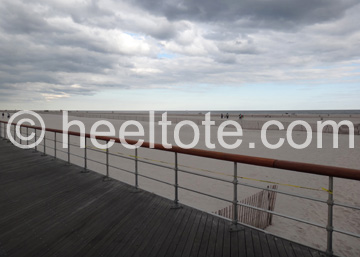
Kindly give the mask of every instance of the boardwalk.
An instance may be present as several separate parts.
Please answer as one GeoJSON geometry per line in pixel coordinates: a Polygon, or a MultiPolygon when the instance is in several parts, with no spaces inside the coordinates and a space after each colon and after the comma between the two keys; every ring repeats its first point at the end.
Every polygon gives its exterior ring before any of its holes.
{"type": "Polygon", "coordinates": [[[144,191],[135,193],[134,188],[118,181],[102,182],[101,175],[94,172],[81,173],[81,168],[73,165],[68,167],[65,162],[27,150],[19,149],[0,139],[0,256],[136,256],[253,256],[316,257],[325,255],[309,248],[247,228],[234,232],[229,232],[230,223],[222,219],[186,206],[181,209],[171,209],[172,201],[144,191]]]}

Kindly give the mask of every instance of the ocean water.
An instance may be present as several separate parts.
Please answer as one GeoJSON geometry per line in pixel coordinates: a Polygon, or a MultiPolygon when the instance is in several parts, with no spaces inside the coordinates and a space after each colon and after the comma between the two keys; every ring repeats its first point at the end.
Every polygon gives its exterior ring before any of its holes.
{"type": "MultiPolygon", "coordinates": [[[[194,110],[189,111],[185,110],[158,110],[154,113],[160,113],[167,112],[170,114],[188,114],[192,115],[197,114],[204,114],[208,112],[215,114],[221,114],[221,113],[225,114],[227,113],[235,115],[242,114],[247,115],[252,114],[256,115],[271,114],[314,114],[322,115],[331,114],[360,114],[360,110],[198,110],[194,111],[194,110]]],[[[100,110],[102,111],[92,110],[87,111],[85,110],[79,110],[79,112],[98,113],[126,113],[130,114],[135,113],[142,113],[146,114],[149,112],[145,110],[139,111],[123,111],[115,110],[117,111],[106,110],[108,111],[100,110]]],[[[72,110],[75,111],[77,110],[72,110]]]]}

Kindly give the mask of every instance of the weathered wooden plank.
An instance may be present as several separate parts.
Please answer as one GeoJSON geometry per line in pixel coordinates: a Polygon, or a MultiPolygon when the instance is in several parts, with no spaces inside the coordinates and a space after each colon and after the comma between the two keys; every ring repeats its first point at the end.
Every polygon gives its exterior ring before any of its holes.
{"type": "Polygon", "coordinates": [[[231,255],[231,246],[230,223],[226,222],[224,222],[224,227],[223,248],[223,252],[222,257],[229,256],[231,255]]]}
{"type": "Polygon", "coordinates": [[[168,235],[167,236],[167,240],[164,241],[162,247],[161,245],[161,249],[157,252],[156,256],[160,257],[163,256],[170,256],[166,254],[168,253],[167,252],[172,245],[176,246],[179,237],[176,237],[176,235],[181,235],[186,223],[187,223],[192,210],[191,208],[185,208],[185,210],[181,212],[179,218],[175,221],[172,229],[168,235]]]}
{"type": "Polygon", "coordinates": [[[307,257],[312,257],[312,255],[309,249],[302,245],[298,245],[298,246],[301,250],[302,254],[302,256],[307,257]]]}
{"type": "MultiPolygon", "coordinates": [[[[176,221],[180,220],[180,217],[183,212],[186,212],[182,209],[170,209],[170,211],[163,221],[162,222],[162,229],[157,231],[159,232],[152,237],[156,238],[156,239],[152,245],[152,246],[147,248],[147,256],[151,257],[154,256],[158,256],[157,254],[160,250],[163,244],[168,238],[168,234],[172,231],[176,231],[177,227],[176,225],[176,221]]],[[[171,208],[171,205],[168,205],[168,208],[171,208]]]]}
{"type": "Polygon", "coordinates": [[[192,219],[193,219],[192,225],[187,227],[186,231],[184,231],[184,236],[177,246],[175,253],[174,251],[174,256],[188,256],[191,250],[195,234],[199,225],[202,215],[201,213],[193,212],[194,215],[192,219]],[[187,252],[187,255],[184,253],[187,252]]]}
{"type": "MultiPolygon", "coordinates": [[[[86,208],[86,202],[85,207],[81,206],[77,207],[77,201],[69,201],[70,203],[66,208],[57,210],[49,207],[48,211],[49,217],[41,217],[37,218],[44,221],[39,225],[29,224],[29,228],[39,236],[30,239],[27,243],[30,245],[34,245],[38,242],[42,241],[43,245],[52,245],[46,248],[50,251],[45,255],[50,255],[59,251],[63,247],[68,247],[75,242],[81,243],[82,245],[84,235],[79,232],[82,228],[88,228],[92,225],[99,225],[95,223],[97,215],[101,215],[103,209],[105,209],[112,205],[113,201],[112,194],[110,193],[114,190],[108,190],[102,194],[100,199],[97,203],[98,208],[92,208],[90,207],[86,208]],[[79,207],[82,208],[80,212],[77,211],[79,207]]],[[[25,251],[25,249],[21,248],[20,252],[25,251]]]]}
{"type": "MultiPolygon", "coordinates": [[[[246,245],[245,232],[245,228],[242,226],[240,226],[241,231],[238,231],[238,246],[239,256],[242,257],[246,257],[246,245]]],[[[232,247],[234,247],[233,245],[232,247]]]]}
{"type": "Polygon", "coordinates": [[[144,235],[151,226],[150,226],[153,221],[159,215],[166,210],[167,206],[161,202],[164,200],[156,197],[147,197],[149,200],[145,200],[145,204],[136,206],[142,208],[134,208],[130,210],[124,210],[125,213],[119,213],[119,218],[121,218],[117,224],[96,244],[95,244],[91,252],[84,254],[88,256],[114,255],[118,252],[126,253],[132,249],[137,249],[138,242],[144,241],[144,235]]]}
{"type": "Polygon", "coordinates": [[[239,256],[239,250],[238,246],[239,242],[238,235],[239,231],[234,231],[230,232],[227,233],[230,233],[231,247],[231,256],[239,256]]]}
{"type": "Polygon", "coordinates": [[[266,235],[263,233],[258,232],[258,235],[260,242],[263,256],[266,257],[277,256],[276,246],[274,251],[271,251],[271,247],[273,247],[268,241],[266,235]]]}
{"type": "Polygon", "coordinates": [[[253,257],[257,256],[255,254],[253,241],[251,231],[251,229],[247,228],[246,227],[244,231],[245,233],[246,250],[246,252],[248,257],[253,257]]]}
{"type": "Polygon", "coordinates": [[[299,245],[295,243],[290,242],[290,244],[292,247],[294,253],[296,257],[304,257],[306,256],[302,250],[301,249],[299,245]]]}
{"type": "MultiPolygon", "coordinates": [[[[101,206],[100,211],[94,212],[90,215],[88,215],[82,211],[77,213],[83,218],[75,222],[69,222],[66,216],[63,217],[64,221],[69,227],[73,228],[72,232],[68,238],[64,238],[64,242],[59,242],[57,248],[56,246],[49,252],[61,256],[66,256],[74,254],[85,246],[88,248],[99,243],[97,242],[112,229],[131,208],[132,204],[138,200],[130,194],[122,193],[122,199],[118,199],[118,195],[117,191],[113,191],[113,195],[109,197],[111,199],[105,199],[109,203],[101,206]],[[117,204],[120,200],[124,205],[117,204]]],[[[104,198],[93,203],[99,205],[100,205],[104,200],[104,198]]],[[[122,188],[118,188],[120,194],[122,188]]]]}
{"type": "Polygon", "coordinates": [[[190,233],[189,238],[185,246],[184,252],[183,252],[182,256],[196,256],[199,250],[201,239],[205,225],[208,215],[209,214],[203,213],[202,212],[201,217],[197,225],[195,225],[190,233]]]}
{"type": "Polygon", "coordinates": [[[285,247],[282,240],[280,238],[276,237],[275,237],[268,235],[268,239],[270,242],[270,238],[273,238],[274,241],[278,251],[279,255],[279,257],[288,257],[287,250],[286,252],[285,247]]]}
{"type": "Polygon", "coordinates": [[[285,249],[286,253],[288,257],[296,257],[296,256],[293,249],[291,244],[290,242],[286,240],[282,240],[282,243],[285,249]]]}
{"type": "Polygon", "coordinates": [[[211,257],[212,256],[216,256],[215,253],[215,249],[217,241],[217,234],[219,227],[219,219],[217,218],[213,218],[212,223],[211,230],[209,234],[209,237],[207,250],[205,254],[205,256],[211,257]]]}
{"type": "Polygon", "coordinates": [[[196,215],[197,211],[193,209],[192,209],[191,213],[186,223],[186,224],[183,225],[183,229],[179,231],[175,237],[172,244],[171,243],[168,249],[167,248],[166,256],[175,256],[176,252],[180,256],[181,256],[182,250],[185,244],[191,229],[195,220],[196,215]]]}
{"type": "Polygon", "coordinates": [[[139,243],[144,241],[149,236],[146,232],[151,228],[152,222],[166,210],[167,205],[162,203],[164,199],[159,199],[151,194],[151,197],[147,196],[146,192],[144,192],[145,196],[140,197],[145,198],[143,202],[136,201],[136,206],[131,205],[131,209],[126,209],[119,213],[117,213],[119,217],[116,223],[108,233],[105,232],[102,237],[96,236],[101,240],[97,242],[92,242],[93,247],[90,251],[85,253],[86,256],[117,256],[119,252],[127,255],[131,251],[137,250],[139,243]]]}
{"type": "Polygon", "coordinates": [[[219,256],[219,257],[223,256],[223,251],[224,237],[224,233],[228,232],[226,230],[225,232],[224,220],[219,220],[218,222],[218,226],[216,240],[215,248],[215,252],[214,256],[219,256]]]}
{"type": "Polygon", "coordinates": [[[171,215],[171,210],[170,208],[171,204],[169,203],[167,207],[163,209],[165,210],[161,212],[161,215],[159,215],[153,221],[152,227],[151,227],[147,230],[147,234],[151,236],[145,241],[141,242],[141,244],[137,243],[137,247],[135,253],[131,256],[144,256],[147,252],[149,248],[151,248],[155,241],[157,239],[155,235],[157,235],[159,230],[160,230],[161,232],[162,228],[161,226],[164,219],[167,215],[171,215]]]}
{"type": "MultiPolygon", "coordinates": [[[[63,204],[70,205],[68,204],[72,202],[68,199],[63,199],[62,201],[56,200],[58,201],[53,201],[51,198],[48,203],[43,203],[36,208],[34,213],[29,212],[22,216],[19,216],[17,220],[15,220],[16,223],[16,221],[22,225],[20,226],[21,227],[17,226],[9,233],[16,233],[18,230],[21,234],[22,238],[17,237],[13,238],[9,237],[10,238],[17,241],[18,241],[20,245],[23,239],[24,241],[24,237],[30,237],[31,239],[31,234],[21,233],[23,231],[22,227],[21,226],[23,226],[27,227],[27,229],[34,229],[36,228],[47,221],[52,218],[52,213],[49,208],[49,204],[55,204],[59,206],[65,211],[65,207],[61,205],[63,204]],[[19,220],[23,220],[23,223],[19,222],[19,220]],[[38,212],[35,211],[37,210],[38,212]]],[[[77,195],[73,196],[70,200],[76,199],[77,195]]],[[[2,234],[6,237],[7,237],[6,233],[2,234]]],[[[50,224],[55,223],[52,221],[50,221],[50,224]]],[[[88,190],[87,195],[89,192],[88,190]]],[[[78,195],[82,196],[81,194],[78,195]]]]}
{"type": "Polygon", "coordinates": [[[215,223],[214,225],[214,218],[212,215],[208,215],[207,219],[201,240],[201,241],[198,254],[194,256],[210,256],[208,255],[207,255],[208,247],[210,246],[209,242],[210,240],[210,236],[212,229],[212,227],[216,225],[215,223]]]}
{"type": "Polygon", "coordinates": [[[255,256],[259,257],[263,256],[262,245],[261,245],[259,236],[257,231],[253,230],[251,232],[254,248],[255,256]]]}

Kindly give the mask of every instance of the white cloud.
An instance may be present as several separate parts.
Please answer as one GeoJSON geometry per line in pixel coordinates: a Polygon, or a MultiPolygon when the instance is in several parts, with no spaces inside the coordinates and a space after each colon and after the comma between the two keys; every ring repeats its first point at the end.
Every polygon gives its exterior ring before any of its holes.
{"type": "Polygon", "coordinates": [[[49,94],[43,93],[41,95],[46,99],[44,100],[49,101],[62,98],[66,98],[70,97],[70,95],[65,93],[53,94],[49,94]]]}
{"type": "Polygon", "coordinates": [[[162,73],[162,71],[158,69],[148,68],[134,68],[130,70],[137,74],[145,75],[150,74],[157,74],[162,73]]]}

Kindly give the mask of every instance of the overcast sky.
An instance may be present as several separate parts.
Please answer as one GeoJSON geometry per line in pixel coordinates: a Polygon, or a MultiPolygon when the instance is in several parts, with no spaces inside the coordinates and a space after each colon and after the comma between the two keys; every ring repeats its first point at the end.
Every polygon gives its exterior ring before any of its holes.
{"type": "Polygon", "coordinates": [[[171,110],[175,109],[186,110],[337,109],[360,109],[360,5],[358,0],[157,0],[91,1],[87,0],[0,0],[0,109],[48,109],[171,110]]]}

